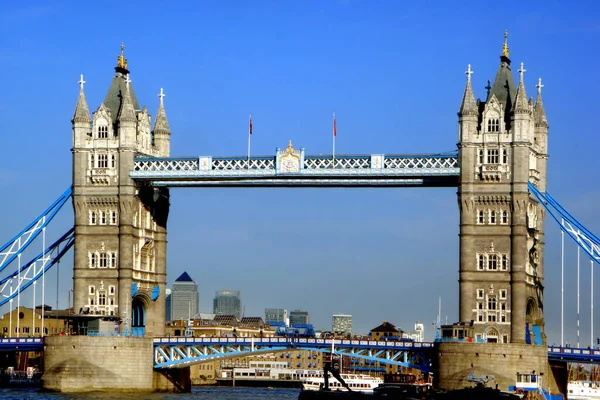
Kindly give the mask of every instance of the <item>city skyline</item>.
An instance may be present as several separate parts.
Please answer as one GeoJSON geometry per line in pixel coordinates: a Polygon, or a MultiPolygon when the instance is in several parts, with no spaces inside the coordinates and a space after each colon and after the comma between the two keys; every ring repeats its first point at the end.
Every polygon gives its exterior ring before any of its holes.
{"type": "MultiPolygon", "coordinates": [[[[439,3],[431,10],[384,0],[376,6],[357,0],[242,6],[232,8],[219,4],[190,4],[185,15],[170,9],[157,16],[151,10],[124,4],[120,15],[82,5],[80,11],[59,3],[30,2],[28,6],[0,5],[3,52],[0,70],[7,78],[0,105],[5,131],[0,180],[7,194],[0,204],[4,211],[0,240],[4,244],[52,202],[71,182],[71,126],[80,74],[84,73],[86,98],[95,110],[107,92],[121,41],[124,45],[138,99],[155,116],[161,86],[172,132],[172,156],[224,155],[243,156],[247,152],[248,114],[253,114],[252,154],[273,156],[275,147],[285,147],[290,139],[309,154],[331,154],[331,116],[336,112],[337,130],[336,153],[438,153],[456,150],[457,113],[464,87],[467,64],[471,64],[475,98],[485,97],[485,86],[498,67],[504,30],[509,29],[509,45],[514,65],[524,62],[527,94],[534,97],[539,76],[543,79],[544,102],[550,124],[548,189],[554,197],[593,232],[600,232],[595,200],[597,192],[595,150],[600,144],[595,121],[598,81],[594,79],[598,56],[595,50],[600,34],[595,17],[600,12],[598,4],[586,1],[573,6],[533,1],[516,8],[439,3]],[[79,11],[130,29],[92,34],[79,11]],[[135,33],[147,25],[163,26],[168,19],[179,21],[147,37],[135,33]]],[[[442,321],[458,321],[458,214],[455,189],[302,190],[282,189],[218,189],[210,190],[172,189],[168,239],[168,287],[185,269],[199,278],[201,304],[209,305],[215,289],[232,286],[244,292],[246,314],[260,316],[267,306],[309,310],[314,326],[327,327],[334,312],[353,314],[355,331],[364,332],[386,319],[407,331],[415,321],[434,322],[438,313],[438,297],[442,297],[442,321]]],[[[545,294],[546,330],[549,344],[560,342],[560,234],[555,223],[546,217],[545,294]]],[[[566,240],[565,339],[576,344],[575,247],[566,240]]],[[[59,286],[47,291],[46,304],[65,308],[72,281],[72,254],[61,261],[59,286]]],[[[590,343],[589,261],[582,256],[581,344],[590,343]]],[[[48,230],[49,241],[73,226],[72,210],[63,210],[48,230]]],[[[47,284],[52,285],[57,269],[50,271],[47,284]]]]}

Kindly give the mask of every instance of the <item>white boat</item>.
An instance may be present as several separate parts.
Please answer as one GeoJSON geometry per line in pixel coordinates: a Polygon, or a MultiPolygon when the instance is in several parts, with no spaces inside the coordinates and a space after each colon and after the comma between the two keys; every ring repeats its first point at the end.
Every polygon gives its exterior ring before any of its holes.
{"type": "MultiPolygon", "coordinates": [[[[342,378],[352,391],[367,393],[373,393],[374,389],[384,382],[383,379],[362,374],[340,374],[342,378]]],[[[324,376],[321,375],[307,378],[302,380],[302,386],[303,390],[319,390],[324,388],[324,376]]],[[[331,390],[347,391],[345,386],[331,375],[329,375],[328,383],[331,390]]]]}
{"type": "Polygon", "coordinates": [[[590,381],[569,381],[567,388],[567,398],[571,400],[600,399],[600,384],[590,381]]]}
{"type": "Polygon", "coordinates": [[[253,386],[269,386],[300,387],[303,380],[308,378],[322,376],[324,372],[320,369],[295,369],[290,367],[288,362],[268,361],[250,361],[248,367],[237,367],[227,370],[223,369],[217,379],[220,384],[227,384],[253,386]]]}

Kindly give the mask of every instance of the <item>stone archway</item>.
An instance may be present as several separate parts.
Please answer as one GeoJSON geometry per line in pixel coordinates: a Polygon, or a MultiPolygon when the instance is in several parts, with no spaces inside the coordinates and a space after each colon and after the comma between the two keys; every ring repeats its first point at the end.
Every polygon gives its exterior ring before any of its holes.
{"type": "Polygon", "coordinates": [[[131,332],[132,336],[144,336],[146,332],[146,312],[149,301],[148,296],[144,294],[137,294],[133,299],[132,303],[131,324],[131,332]]]}
{"type": "Polygon", "coordinates": [[[488,343],[497,343],[499,340],[499,336],[498,331],[494,328],[491,327],[486,330],[486,339],[488,343]]]}

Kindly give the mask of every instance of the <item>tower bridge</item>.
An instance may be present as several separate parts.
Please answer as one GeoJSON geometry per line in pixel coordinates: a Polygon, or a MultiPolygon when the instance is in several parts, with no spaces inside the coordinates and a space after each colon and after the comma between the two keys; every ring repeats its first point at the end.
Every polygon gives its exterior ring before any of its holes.
{"type": "MultiPolygon", "coordinates": [[[[132,331],[141,336],[156,338],[164,337],[166,275],[167,225],[171,187],[457,187],[460,216],[459,263],[459,322],[472,322],[475,343],[440,343],[435,346],[437,377],[443,386],[450,388],[460,385],[457,376],[471,368],[502,368],[493,372],[503,385],[508,385],[518,369],[549,371],[544,324],[544,219],[546,210],[555,207],[564,219],[569,217],[546,192],[549,126],[542,99],[542,83],[538,79],[536,100],[527,98],[524,65],[520,64],[516,85],[506,35],[495,78],[484,99],[476,100],[471,83],[472,66],[467,66],[465,87],[458,111],[458,143],[456,153],[417,155],[378,154],[312,156],[291,143],[267,156],[214,157],[210,156],[170,157],[171,132],[167,119],[162,88],[154,124],[148,108],[139,106],[122,46],[113,79],[104,101],[90,115],[82,75],[73,120],[73,182],[71,195],[74,212],[73,244],[74,250],[73,291],[74,310],[86,310],[86,315],[130,320],[132,331]]],[[[570,224],[560,226],[571,235],[583,235],[589,257],[598,258],[599,239],[570,219],[570,224]]],[[[18,282],[2,294],[4,299],[15,298],[26,286],[20,270],[6,279],[18,282]]],[[[12,261],[21,250],[25,230],[0,250],[12,261]]],[[[201,354],[203,350],[159,350],[164,343],[159,341],[153,352],[173,361],[191,351],[201,354]]],[[[551,349],[554,354],[571,354],[567,349],[551,349]]],[[[44,253],[41,260],[52,266],[44,253]]]]}

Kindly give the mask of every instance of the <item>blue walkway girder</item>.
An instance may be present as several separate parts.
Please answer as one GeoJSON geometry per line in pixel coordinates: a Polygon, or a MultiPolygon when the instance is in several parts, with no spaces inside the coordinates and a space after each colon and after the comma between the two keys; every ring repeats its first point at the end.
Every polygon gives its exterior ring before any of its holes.
{"type": "Polygon", "coordinates": [[[434,350],[434,343],[396,342],[361,340],[303,339],[275,338],[154,338],[154,369],[176,368],[199,363],[212,359],[242,356],[286,350],[304,350],[326,352],[334,351],[336,353],[379,362],[412,367],[430,371],[434,350]],[[416,358],[426,362],[415,363],[416,358]],[[413,357],[416,353],[420,357],[413,357]],[[397,361],[401,357],[404,361],[397,361]],[[409,352],[411,357],[406,356],[409,352]]]}
{"type": "Polygon", "coordinates": [[[44,347],[44,342],[43,338],[2,338],[0,341],[0,351],[43,351],[44,347]]]}
{"type": "Polygon", "coordinates": [[[184,187],[373,187],[431,186],[457,187],[459,172],[457,154],[403,155],[386,155],[382,154],[362,155],[308,156],[302,150],[291,151],[294,157],[291,162],[285,158],[290,155],[278,150],[277,155],[268,157],[218,157],[136,158],[130,177],[138,182],[150,183],[154,186],[184,187]]]}
{"type": "Polygon", "coordinates": [[[600,364],[600,349],[581,348],[577,348],[554,346],[548,346],[548,357],[549,361],[555,361],[579,363],[600,364]]]}
{"type": "Polygon", "coordinates": [[[596,264],[600,263],[600,239],[596,236],[562,207],[550,194],[541,192],[535,185],[529,182],[529,190],[550,215],[557,223],[562,231],[568,234],[577,244],[581,249],[585,251],[588,255],[596,264]]]}

